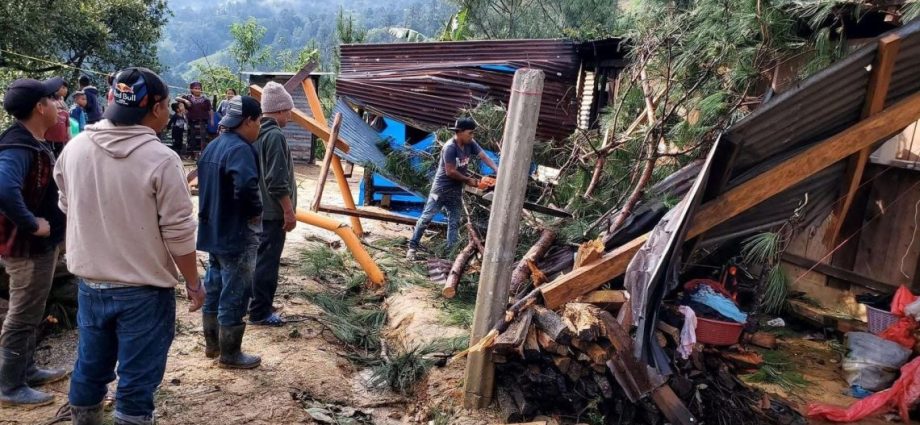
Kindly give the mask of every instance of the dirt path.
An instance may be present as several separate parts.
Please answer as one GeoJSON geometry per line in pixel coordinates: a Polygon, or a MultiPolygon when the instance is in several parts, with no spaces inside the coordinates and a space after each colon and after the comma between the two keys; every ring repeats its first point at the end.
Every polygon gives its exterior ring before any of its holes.
{"type": "MultiPolygon", "coordinates": [[[[177,331],[169,356],[165,378],[156,399],[159,424],[269,424],[314,423],[296,396],[318,399],[325,403],[357,408],[372,415],[374,424],[428,423],[429,417],[437,423],[489,423],[488,419],[475,417],[459,418],[454,407],[459,399],[463,364],[453,365],[433,372],[434,379],[420,386],[419,396],[409,400],[391,394],[367,391],[362,375],[346,358],[343,349],[322,332],[322,325],[309,318],[323,313],[304,298],[303,293],[320,291],[324,288],[314,280],[301,276],[297,269],[298,255],[310,240],[337,241],[333,233],[300,224],[290,235],[283,255],[282,274],[276,304],[285,316],[308,318],[281,328],[248,328],[243,349],[262,356],[262,367],[249,371],[230,371],[217,368],[214,362],[204,357],[200,313],[189,314],[183,294],[178,296],[177,331]]],[[[0,409],[0,424],[38,424],[53,418],[58,408],[66,402],[68,385],[66,381],[43,388],[57,395],[54,405],[29,410],[17,409],[0,409]]],[[[37,356],[40,365],[72,368],[76,343],[76,331],[66,331],[44,339],[37,356]]],[[[299,166],[297,172],[300,183],[299,205],[307,205],[311,200],[318,166],[299,166]]],[[[365,230],[379,236],[408,235],[408,226],[365,221],[365,230]]],[[[341,196],[334,183],[326,186],[324,204],[342,205],[341,196]]],[[[355,195],[361,176],[358,168],[351,182],[355,195]]]]}

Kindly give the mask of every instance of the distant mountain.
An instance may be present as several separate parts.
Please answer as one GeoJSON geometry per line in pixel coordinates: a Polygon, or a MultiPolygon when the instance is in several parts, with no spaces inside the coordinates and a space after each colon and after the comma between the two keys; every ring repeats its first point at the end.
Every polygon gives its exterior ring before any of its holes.
{"type": "Polygon", "coordinates": [[[164,76],[174,85],[184,85],[196,76],[195,63],[235,66],[226,51],[231,42],[230,25],[252,17],[268,29],[262,43],[276,51],[289,49],[297,51],[309,45],[315,40],[325,64],[331,63],[336,37],[335,33],[336,17],[341,8],[363,28],[369,31],[373,41],[381,42],[391,40],[387,28],[398,27],[410,28],[428,36],[436,36],[457,7],[446,0],[332,0],[325,1],[309,0],[220,0],[206,3],[199,0],[168,0],[168,5],[173,14],[166,26],[159,48],[159,58],[165,69],[164,76]]]}

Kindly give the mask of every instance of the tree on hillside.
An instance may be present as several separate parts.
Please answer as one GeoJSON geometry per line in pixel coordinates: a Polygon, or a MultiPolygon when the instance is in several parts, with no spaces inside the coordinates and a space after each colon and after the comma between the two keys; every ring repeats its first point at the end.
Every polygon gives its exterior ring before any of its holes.
{"type": "Polygon", "coordinates": [[[52,71],[60,73],[66,67],[87,68],[107,72],[131,65],[159,68],[156,44],[169,15],[166,0],[79,0],[50,2],[42,0],[5,0],[0,3],[0,61],[0,67],[34,75],[52,71]]]}
{"type": "Polygon", "coordinates": [[[245,70],[243,68],[252,68],[268,59],[269,50],[261,45],[267,29],[258,23],[255,18],[251,17],[244,22],[231,24],[230,31],[233,41],[229,48],[230,52],[237,64],[239,73],[245,70]]]}
{"type": "Polygon", "coordinates": [[[562,37],[585,38],[596,38],[611,35],[618,12],[618,0],[451,0],[468,13],[468,18],[474,33],[481,38],[497,39],[518,38],[555,38],[562,37]]]}

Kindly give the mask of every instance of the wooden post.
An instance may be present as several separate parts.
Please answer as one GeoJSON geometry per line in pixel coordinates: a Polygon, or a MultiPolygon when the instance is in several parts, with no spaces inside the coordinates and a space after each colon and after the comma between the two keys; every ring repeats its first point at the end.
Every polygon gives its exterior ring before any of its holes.
{"type": "MultiPolygon", "coordinates": [[[[321,202],[324,188],[327,178],[332,160],[335,155],[334,152],[335,148],[333,144],[329,143],[326,150],[320,172],[318,176],[314,198],[311,208],[313,212],[318,212],[321,202]]],[[[330,133],[330,139],[335,141],[338,137],[339,130],[341,123],[341,113],[337,113],[334,118],[333,124],[330,133]]]]}
{"type": "MultiPolygon", "coordinates": [[[[518,241],[521,214],[532,155],[545,74],[539,70],[525,69],[517,70],[514,77],[504,133],[496,187],[486,240],[470,344],[475,344],[488,333],[502,315],[507,305],[514,255],[514,248],[518,241]]],[[[485,408],[491,403],[494,387],[494,369],[490,349],[469,354],[464,389],[465,396],[464,405],[468,408],[485,408]]]]}

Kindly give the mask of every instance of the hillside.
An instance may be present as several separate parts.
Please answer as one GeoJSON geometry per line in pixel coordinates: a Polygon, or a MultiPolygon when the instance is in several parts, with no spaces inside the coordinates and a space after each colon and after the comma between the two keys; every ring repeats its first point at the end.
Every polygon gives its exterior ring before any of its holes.
{"type": "Polygon", "coordinates": [[[386,29],[392,27],[408,27],[427,35],[437,35],[457,7],[445,0],[393,0],[385,2],[366,0],[316,2],[308,0],[225,0],[207,5],[191,0],[169,0],[168,4],[173,14],[166,26],[163,37],[158,45],[160,61],[165,70],[165,75],[172,84],[184,84],[196,77],[194,63],[236,66],[225,52],[231,42],[229,32],[230,24],[252,18],[268,29],[262,43],[276,52],[287,50],[297,51],[315,42],[320,51],[323,63],[328,65],[331,61],[336,39],[336,18],[340,10],[352,17],[361,28],[369,31],[369,41],[391,41],[386,29]]]}

